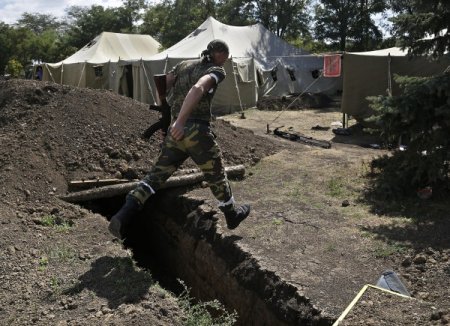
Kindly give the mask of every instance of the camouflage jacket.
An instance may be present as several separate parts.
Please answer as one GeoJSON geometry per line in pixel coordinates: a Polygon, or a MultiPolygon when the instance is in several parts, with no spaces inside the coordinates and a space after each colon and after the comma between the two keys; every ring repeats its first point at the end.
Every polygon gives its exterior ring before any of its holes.
{"type": "Polygon", "coordinates": [[[174,73],[176,79],[169,95],[169,99],[171,106],[171,110],[172,118],[176,118],[178,115],[185,97],[189,91],[202,76],[209,74],[214,74],[217,78],[217,82],[215,87],[203,96],[198,105],[193,111],[189,119],[199,119],[207,121],[211,120],[211,103],[219,83],[225,78],[226,74],[223,67],[214,65],[213,63],[202,63],[201,59],[193,59],[184,61],[175,66],[171,73],[174,73]]]}

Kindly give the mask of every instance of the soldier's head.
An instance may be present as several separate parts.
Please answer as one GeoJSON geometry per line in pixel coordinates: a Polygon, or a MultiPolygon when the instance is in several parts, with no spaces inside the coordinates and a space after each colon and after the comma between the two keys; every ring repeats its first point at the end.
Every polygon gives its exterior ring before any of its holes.
{"type": "Polygon", "coordinates": [[[229,54],[229,50],[228,46],[224,41],[217,39],[216,39],[212,41],[207,45],[207,49],[202,52],[203,62],[212,62],[215,64],[222,66],[228,58],[229,54]]]}

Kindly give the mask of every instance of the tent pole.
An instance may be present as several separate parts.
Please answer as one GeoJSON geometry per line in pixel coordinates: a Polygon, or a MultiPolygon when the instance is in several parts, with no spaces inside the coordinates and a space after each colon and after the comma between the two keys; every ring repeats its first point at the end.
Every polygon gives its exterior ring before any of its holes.
{"type": "Polygon", "coordinates": [[[85,70],[86,65],[86,61],[85,60],[82,71],[81,72],[79,81],[77,87],[80,87],[80,85],[83,74],[85,70]]]}
{"type": "Polygon", "coordinates": [[[44,65],[47,70],[49,74],[49,75],[54,83],[56,83],[50,70],[51,69],[49,69],[47,64],[44,64],[44,65]]]}
{"type": "Polygon", "coordinates": [[[63,80],[64,68],[64,63],[62,63],[61,69],[60,84],[63,84],[63,80]]]}
{"type": "Polygon", "coordinates": [[[164,69],[163,73],[166,73],[167,69],[168,61],[168,55],[167,53],[166,57],[164,69]]]}
{"type": "Polygon", "coordinates": [[[156,102],[155,99],[150,82],[145,66],[142,59],[141,58],[141,62],[142,68],[144,72],[145,78],[147,82],[148,87],[149,89],[154,102],[156,102]]]}
{"type": "Polygon", "coordinates": [[[392,85],[391,68],[391,56],[389,52],[388,54],[388,95],[391,96],[392,96],[392,85]]]}
{"type": "Polygon", "coordinates": [[[234,61],[233,63],[233,59],[231,56],[230,60],[232,68],[234,79],[235,85],[237,92],[239,102],[242,116],[243,118],[244,114],[244,113],[241,99],[239,87],[237,81],[237,74],[235,70],[234,61]]]}
{"type": "Polygon", "coordinates": [[[343,128],[347,128],[348,126],[348,119],[346,114],[345,112],[343,113],[342,122],[343,128]]]}

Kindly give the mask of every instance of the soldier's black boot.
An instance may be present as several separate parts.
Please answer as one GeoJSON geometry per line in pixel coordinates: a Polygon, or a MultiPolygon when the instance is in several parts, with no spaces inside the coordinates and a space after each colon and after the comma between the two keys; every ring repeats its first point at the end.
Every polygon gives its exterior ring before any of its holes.
{"type": "Polygon", "coordinates": [[[219,206],[220,210],[224,213],[226,221],[227,227],[231,230],[237,228],[242,221],[249,215],[250,211],[251,210],[250,205],[246,204],[236,207],[236,206],[233,201],[232,203],[223,206],[219,206]]]}
{"type": "Polygon", "coordinates": [[[125,204],[121,208],[116,214],[112,216],[108,229],[112,235],[119,239],[124,239],[125,234],[127,226],[129,225],[133,217],[141,210],[142,206],[133,196],[127,195],[125,204]]]}

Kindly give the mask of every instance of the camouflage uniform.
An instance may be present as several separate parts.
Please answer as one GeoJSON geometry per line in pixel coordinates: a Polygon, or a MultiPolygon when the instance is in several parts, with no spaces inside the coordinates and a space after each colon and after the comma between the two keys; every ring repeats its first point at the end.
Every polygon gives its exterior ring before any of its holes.
{"type": "Polygon", "coordinates": [[[212,192],[219,201],[226,202],[232,198],[231,188],[226,177],[221,151],[215,140],[210,128],[211,110],[211,102],[218,85],[225,77],[225,70],[221,67],[208,62],[203,62],[199,60],[186,60],[177,65],[172,71],[176,79],[170,95],[172,120],[174,121],[178,115],[185,97],[194,84],[204,75],[213,74],[216,78],[217,82],[214,88],[203,96],[198,105],[191,114],[185,125],[183,139],[179,141],[175,140],[169,132],[165,140],[158,160],[151,170],[134,190],[129,193],[142,205],[156,190],[158,190],[164,183],[187,158],[191,157],[204,174],[206,180],[209,184],[212,192]]]}

